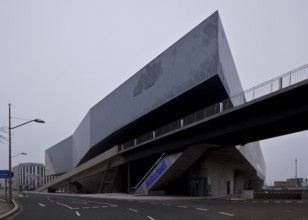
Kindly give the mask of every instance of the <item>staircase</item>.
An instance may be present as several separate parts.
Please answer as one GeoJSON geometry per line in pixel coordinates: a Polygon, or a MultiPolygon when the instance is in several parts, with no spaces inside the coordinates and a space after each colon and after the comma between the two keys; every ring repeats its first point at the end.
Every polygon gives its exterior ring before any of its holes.
{"type": "Polygon", "coordinates": [[[163,189],[164,185],[170,181],[176,180],[178,178],[196,161],[205,153],[208,148],[213,147],[213,145],[199,144],[200,145],[195,145],[188,147],[185,151],[168,155],[162,155],[155,163],[152,167],[141,180],[134,189],[134,194],[150,195],[159,194],[157,192],[163,193],[159,189],[163,189]]]}

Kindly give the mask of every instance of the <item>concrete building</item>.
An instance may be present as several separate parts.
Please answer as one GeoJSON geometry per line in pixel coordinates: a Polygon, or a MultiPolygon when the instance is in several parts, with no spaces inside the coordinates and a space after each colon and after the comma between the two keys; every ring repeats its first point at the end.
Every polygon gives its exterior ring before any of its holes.
{"type": "Polygon", "coordinates": [[[12,179],[12,185],[13,189],[18,190],[23,190],[32,191],[45,184],[56,178],[57,177],[51,176],[46,176],[45,173],[45,167],[43,164],[39,163],[21,163],[17,166],[14,166],[12,169],[14,175],[12,179]]]}
{"type": "Polygon", "coordinates": [[[221,21],[217,11],[171,46],[89,110],[73,134],[45,151],[46,175],[62,175],[63,182],[68,182],[67,186],[55,182],[47,187],[49,191],[56,191],[57,187],[66,187],[65,191],[90,193],[101,192],[132,192],[142,194],[160,193],[175,194],[182,194],[194,196],[215,196],[238,193],[245,189],[259,189],[263,186],[265,175],[265,164],[259,143],[244,143],[238,146],[230,144],[217,146],[210,143],[194,140],[194,130],[185,140],[178,137],[169,137],[170,132],[175,128],[180,129],[193,123],[196,117],[203,118],[223,109],[236,107],[239,103],[234,98],[222,103],[218,106],[213,104],[227,99],[238,94],[243,91],[221,21]],[[91,169],[91,175],[85,175],[85,169],[91,169]],[[112,183],[111,187],[104,189],[107,182],[112,183]],[[70,173],[81,176],[73,179],[70,173]],[[153,144],[149,141],[154,139],[158,141],[153,144]]]}

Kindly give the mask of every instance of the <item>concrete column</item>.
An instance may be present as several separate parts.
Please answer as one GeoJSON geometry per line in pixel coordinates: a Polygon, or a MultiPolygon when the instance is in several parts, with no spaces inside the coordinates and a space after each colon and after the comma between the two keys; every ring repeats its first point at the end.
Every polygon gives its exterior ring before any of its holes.
{"type": "Polygon", "coordinates": [[[127,166],[127,192],[130,193],[130,187],[131,189],[130,182],[131,182],[130,177],[130,163],[128,163],[127,166]]]}
{"type": "Polygon", "coordinates": [[[68,193],[70,193],[70,181],[69,180],[67,181],[68,187],[68,193]]]}

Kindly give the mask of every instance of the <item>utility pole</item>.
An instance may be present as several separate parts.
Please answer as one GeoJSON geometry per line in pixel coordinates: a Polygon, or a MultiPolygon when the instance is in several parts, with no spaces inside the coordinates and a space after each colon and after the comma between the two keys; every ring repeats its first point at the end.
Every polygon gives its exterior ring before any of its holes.
{"type": "Polygon", "coordinates": [[[297,158],[295,158],[295,174],[296,184],[296,188],[298,188],[298,184],[297,175],[297,158]]]}
{"type": "Polygon", "coordinates": [[[295,158],[295,177],[297,180],[297,158],[295,158]]]}

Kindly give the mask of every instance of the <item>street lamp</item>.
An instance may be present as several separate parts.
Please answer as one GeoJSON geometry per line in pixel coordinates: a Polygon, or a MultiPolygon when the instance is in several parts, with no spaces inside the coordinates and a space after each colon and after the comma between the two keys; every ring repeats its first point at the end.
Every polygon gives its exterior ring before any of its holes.
{"type": "Polygon", "coordinates": [[[27,153],[22,152],[20,153],[19,153],[15,155],[14,155],[10,158],[13,158],[19,155],[27,155],[27,153]]]}
{"type": "MultiPolygon", "coordinates": [[[[11,105],[10,103],[8,104],[9,110],[9,128],[8,126],[9,132],[9,203],[12,203],[12,184],[11,163],[12,156],[11,155],[11,130],[19,127],[32,122],[42,123],[46,123],[41,119],[34,119],[13,127],[11,125],[11,105]]],[[[17,156],[16,154],[15,156],[17,156]]]]}

